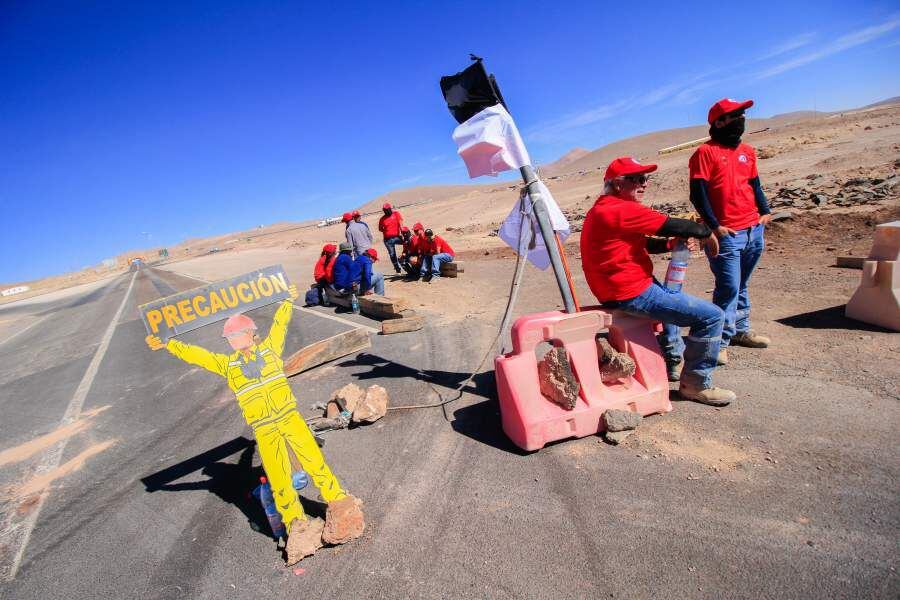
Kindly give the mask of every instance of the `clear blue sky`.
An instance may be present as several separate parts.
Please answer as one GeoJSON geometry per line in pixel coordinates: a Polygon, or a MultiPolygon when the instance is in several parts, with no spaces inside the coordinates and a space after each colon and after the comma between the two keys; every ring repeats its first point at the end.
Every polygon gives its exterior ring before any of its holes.
{"type": "Polygon", "coordinates": [[[332,9],[314,2],[215,2],[4,2],[0,8],[0,198],[4,219],[0,282],[13,282],[73,270],[133,248],[174,244],[188,237],[232,232],[259,224],[336,215],[391,189],[421,184],[469,181],[450,138],[454,123],[439,93],[438,78],[466,67],[468,51],[487,57],[536,162],[550,162],[574,146],[593,148],[636,133],[703,122],[710,103],[724,96],[755,99],[757,117],[801,109],[833,110],[857,106],[900,94],[900,13],[896,2],[763,2],[722,5],[719,15],[711,14],[709,2],[567,4],[562,2],[369,3],[332,9]]]}

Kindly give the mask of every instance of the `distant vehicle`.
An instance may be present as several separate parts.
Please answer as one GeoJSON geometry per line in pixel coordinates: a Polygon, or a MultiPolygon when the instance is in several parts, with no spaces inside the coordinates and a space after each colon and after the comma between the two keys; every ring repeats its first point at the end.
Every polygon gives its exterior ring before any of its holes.
{"type": "Polygon", "coordinates": [[[341,217],[331,217],[323,220],[317,223],[317,227],[325,227],[334,224],[341,223],[341,217]]]}
{"type": "Polygon", "coordinates": [[[9,296],[17,294],[22,293],[29,290],[31,288],[28,286],[18,286],[10,288],[0,291],[0,295],[4,296],[9,296]]]}
{"type": "Polygon", "coordinates": [[[141,269],[144,265],[144,257],[134,257],[129,260],[129,271],[133,272],[141,269]]]}
{"type": "Polygon", "coordinates": [[[221,251],[219,247],[211,247],[213,248],[209,249],[207,253],[209,254],[216,253],[221,251]]]}

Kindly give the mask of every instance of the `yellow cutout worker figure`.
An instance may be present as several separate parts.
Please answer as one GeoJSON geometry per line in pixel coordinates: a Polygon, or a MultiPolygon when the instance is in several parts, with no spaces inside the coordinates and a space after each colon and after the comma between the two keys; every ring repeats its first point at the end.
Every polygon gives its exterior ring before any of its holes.
{"type": "MultiPolygon", "coordinates": [[[[171,339],[164,345],[158,336],[148,335],[145,341],[152,350],[166,349],[177,358],[224,377],[235,395],[246,421],[253,429],[263,466],[271,486],[277,507],[284,523],[288,525],[287,564],[291,565],[312,554],[324,544],[340,544],[359,537],[365,527],[360,501],[344,491],[328,466],[311,432],[297,409],[296,401],[283,370],[282,354],[288,325],[292,315],[292,301],[286,299],[277,310],[268,337],[261,341],[256,334],[257,327],[251,318],[242,314],[230,317],[224,324],[223,334],[234,351],[230,355],[215,353],[201,347],[171,339]],[[309,519],[304,512],[297,493],[292,484],[292,472],[289,451],[293,452],[318,489],[327,506],[325,522],[318,518],[309,519]]],[[[292,299],[298,298],[296,286],[289,286],[292,299]]]]}

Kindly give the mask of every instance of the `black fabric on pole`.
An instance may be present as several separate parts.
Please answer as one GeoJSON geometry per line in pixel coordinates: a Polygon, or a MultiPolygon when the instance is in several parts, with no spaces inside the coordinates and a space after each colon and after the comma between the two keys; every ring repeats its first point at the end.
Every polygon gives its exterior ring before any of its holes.
{"type": "Polygon", "coordinates": [[[493,75],[488,75],[481,60],[480,58],[464,70],[454,75],[442,77],[440,81],[441,90],[451,113],[459,124],[464,122],[484,109],[499,103],[506,107],[501,93],[493,75]]]}

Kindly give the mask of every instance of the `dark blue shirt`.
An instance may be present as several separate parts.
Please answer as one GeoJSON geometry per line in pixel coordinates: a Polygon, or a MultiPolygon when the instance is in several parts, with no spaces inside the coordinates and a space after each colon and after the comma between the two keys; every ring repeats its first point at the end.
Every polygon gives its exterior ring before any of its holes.
{"type": "Polygon", "coordinates": [[[371,258],[368,254],[362,254],[355,259],[355,266],[358,270],[360,285],[360,290],[364,292],[370,289],[372,285],[372,279],[373,271],[372,266],[373,262],[371,258]]]}
{"type": "Polygon", "coordinates": [[[352,285],[360,280],[360,274],[359,267],[349,254],[341,253],[335,261],[333,272],[334,283],[333,284],[336,289],[350,289],[352,285]]]}

